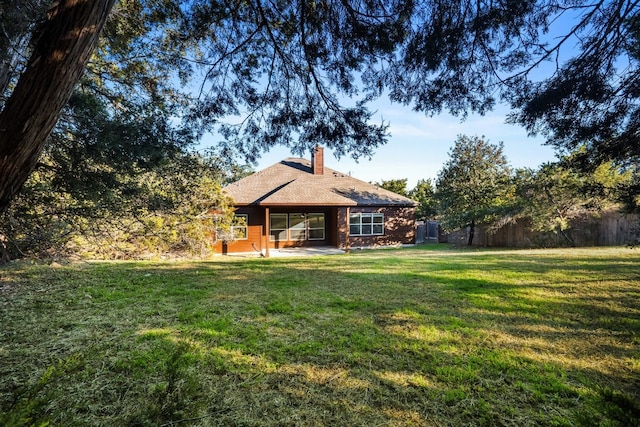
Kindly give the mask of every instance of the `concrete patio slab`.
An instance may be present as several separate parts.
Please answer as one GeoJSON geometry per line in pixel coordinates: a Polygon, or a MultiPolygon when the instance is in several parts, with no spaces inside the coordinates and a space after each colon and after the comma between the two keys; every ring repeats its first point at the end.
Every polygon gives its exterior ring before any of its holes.
{"type": "MultiPolygon", "coordinates": [[[[300,247],[292,248],[270,249],[269,252],[269,256],[274,258],[277,257],[302,257],[326,255],[344,254],[345,250],[330,246],[319,246],[317,247],[300,247]]],[[[230,253],[223,256],[236,257],[260,257],[261,253],[257,252],[230,253]]],[[[264,249],[261,254],[264,254],[264,249]]]]}

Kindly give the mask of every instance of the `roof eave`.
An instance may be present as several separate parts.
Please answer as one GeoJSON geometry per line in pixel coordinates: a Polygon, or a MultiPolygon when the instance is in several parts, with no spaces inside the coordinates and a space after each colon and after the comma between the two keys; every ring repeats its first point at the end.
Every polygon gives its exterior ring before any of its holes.
{"type": "Polygon", "coordinates": [[[298,206],[321,207],[325,206],[330,207],[395,207],[414,208],[418,205],[410,204],[377,203],[367,203],[359,204],[355,202],[351,203],[312,203],[300,202],[280,203],[266,202],[268,203],[260,202],[250,202],[248,203],[234,203],[234,206],[256,206],[269,207],[288,206],[286,207],[294,206],[298,206]]]}

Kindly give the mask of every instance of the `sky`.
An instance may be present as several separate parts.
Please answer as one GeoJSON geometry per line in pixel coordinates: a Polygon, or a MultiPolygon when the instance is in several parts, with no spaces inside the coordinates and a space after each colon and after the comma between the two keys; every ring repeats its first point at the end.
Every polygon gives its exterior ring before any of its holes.
{"type": "MultiPolygon", "coordinates": [[[[337,160],[331,150],[325,147],[325,166],[367,182],[377,182],[394,179],[407,179],[407,189],[412,189],[420,179],[431,179],[433,183],[449,157],[449,151],[458,136],[462,134],[469,136],[483,136],[490,142],[496,144],[502,141],[504,145],[504,153],[513,168],[523,167],[536,168],[543,163],[557,160],[553,147],[545,146],[542,138],[530,138],[522,127],[505,123],[507,108],[502,106],[482,116],[472,114],[465,120],[445,114],[429,117],[422,113],[412,111],[410,107],[387,104],[375,106],[377,113],[374,123],[379,123],[381,117],[390,124],[389,131],[390,135],[387,144],[378,148],[371,159],[363,158],[357,162],[347,156],[337,160]]],[[[292,154],[287,147],[278,147],[263,155],[259,161],[256,170],[264,169],[288,157],[299,157],[292,154]]],[[[310,160],[310,153],[303,156],[310,160]]]]}

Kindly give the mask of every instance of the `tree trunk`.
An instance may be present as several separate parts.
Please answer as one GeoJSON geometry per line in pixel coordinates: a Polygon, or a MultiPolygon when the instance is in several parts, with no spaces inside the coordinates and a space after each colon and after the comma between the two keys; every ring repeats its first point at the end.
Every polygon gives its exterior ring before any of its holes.
{"type": "Polygon", "coordinates": [[[475,220],[472,220],[470,224],[469,235],[467,244],[470,246],[472,245],[473,240],[475,232],[475,220]]]}
{"type": "Polygon", "coordinates": [[[48,14],[26,67],[0,115],[0,212],[4,211],[25,182],[40,156],[46,140],[58,119],[97,43],[99,34],[106,20],[115,0],[58,0],[48,14]]]}

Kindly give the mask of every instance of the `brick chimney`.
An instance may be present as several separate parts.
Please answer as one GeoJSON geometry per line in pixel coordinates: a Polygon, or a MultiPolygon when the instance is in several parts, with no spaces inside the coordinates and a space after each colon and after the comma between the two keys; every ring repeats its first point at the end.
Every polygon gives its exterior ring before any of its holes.
{"type": "Polygon", "coordinates": [[[312,173],[315,175],[324,175],[324,147],[317,146],[313,149],[311,158],[312,168],[312,173]]]}

